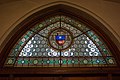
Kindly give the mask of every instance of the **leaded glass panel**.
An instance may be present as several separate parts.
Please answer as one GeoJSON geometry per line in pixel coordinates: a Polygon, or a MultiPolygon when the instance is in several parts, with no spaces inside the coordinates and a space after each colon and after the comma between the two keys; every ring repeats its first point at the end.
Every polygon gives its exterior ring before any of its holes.
{"type": "Polygon", "coordinates": [[[5,63],[5,66],[22,67],[94,67],[111,66],[115,66],[116,64],[115,60],[107,46],[105,44],[103,40],[92,30],[86,25],[78,21],[67,16],[62,15],[60,16],[57,15],[49,18],[43,21],[36,25],[25,33],[17,42],[13,47],[13,48],[9,54],[7,59],[5,63]]]}

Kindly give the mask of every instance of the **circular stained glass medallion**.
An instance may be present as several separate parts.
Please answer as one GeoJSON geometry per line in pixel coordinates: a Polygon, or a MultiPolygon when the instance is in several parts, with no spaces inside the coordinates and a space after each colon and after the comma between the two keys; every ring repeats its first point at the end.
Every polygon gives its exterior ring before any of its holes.
{"type": "Polygon", "coordinates": [[[13,62],[12,58],[11,60],[10,58],[7,63],[10,64],[14,63],[13,62]]]}
{"type": "Polygon", "coordinates": [[[109,59],[108,61],[111,65],[112,64],[114,63],[113,59],[109,59]]]}
{"type": "Polygon", "coordinates": [[[57,50],[64,50],[70,47],[72,43],[72,37],[73,37],[71,32],[64,28],[59,28],[51,30],[51,32],[49,34],[49,43],[51,47],[57,50]]]}
{"type": "Polygon", "coordinates": [[[35,59],[33,62],[34,64],[38,64],[38,60],[35,59]]]}

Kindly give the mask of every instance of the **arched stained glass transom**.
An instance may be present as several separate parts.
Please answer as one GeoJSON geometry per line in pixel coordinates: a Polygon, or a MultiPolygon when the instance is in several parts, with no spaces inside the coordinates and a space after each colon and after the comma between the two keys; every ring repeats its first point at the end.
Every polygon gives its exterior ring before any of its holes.
{"type": "Polygon", "coordinates": [[[112,55],[112,54],[101,38],[92,30],[86,25],[82,23],[79,21],[67,16],[63,15],[55,15],[57,16],[48,17],[50,18],[44,20],[37,24],[29,30],[19,39],[10,52],[6,60],[4,65],[6,66],[19,67],[96,67],[115,66],[116,64],[115,60],[112,55]]]}

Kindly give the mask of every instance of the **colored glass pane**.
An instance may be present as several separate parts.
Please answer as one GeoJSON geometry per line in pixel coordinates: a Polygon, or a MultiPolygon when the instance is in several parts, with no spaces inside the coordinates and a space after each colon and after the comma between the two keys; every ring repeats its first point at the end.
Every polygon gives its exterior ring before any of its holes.
{"type": "Polygon", "coordinates": [[[36,25],[28,31],[22,36],[21,37],[13,47],[13,49],[11,50],[5,63],[5,66],[24,67],[93,67],[111,66],[115,66],[116,64],[115,60],[111,53],[109,49],[105,44],[103,40],[92,30],[86,25],[76,20],[66,16],[62,15],[63,16],[54,16],[47,19],[43,21],[36,25]]]}

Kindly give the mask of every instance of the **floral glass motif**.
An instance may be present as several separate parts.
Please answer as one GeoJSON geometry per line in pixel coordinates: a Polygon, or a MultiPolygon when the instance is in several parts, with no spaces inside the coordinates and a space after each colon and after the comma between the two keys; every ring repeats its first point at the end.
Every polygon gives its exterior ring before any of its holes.
{"type": "Polygon", "coordinates": [[[67,16],[62,15],[60,16],[56,15],[56,16],[51,17],[41,22],[26,32],[17,42],[14,46],[12,50],[11,50],[5,63],[5,66],[20,67],[96,67],[115,66],[116,64],[115,60],[112,55],[112,54],[101,38],[92,30],[90,29],[84,24],[67,16]]]}

